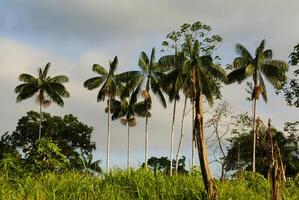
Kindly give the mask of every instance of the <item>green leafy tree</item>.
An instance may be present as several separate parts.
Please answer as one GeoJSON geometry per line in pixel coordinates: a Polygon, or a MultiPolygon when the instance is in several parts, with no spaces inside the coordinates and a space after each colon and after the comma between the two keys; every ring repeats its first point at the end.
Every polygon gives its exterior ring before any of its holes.
{"type": "Polygon", "coordinates": [[[253,88],[252,95],[251,99],[253,100],[253,142],[252,169],[255,173],[255,167],[256,163],[255,159],[256,155],[255,151],[256,145],[256,103],[259,98],[260,94],[261,94],[265,102],[267,102],[267,93],[265,83],[263,76],[273,85],[275,89],[282,89],[282,85],[287,79],[286,73],[288,69],[288,65],[286,62],[279,60],[272,60],[272,49],[265,49],[265,40],[262,40],[260,44],[257,48],[255,52],[255,56],[254,58],[244,46],[240,44],[236,44],[236,52],[239,56],[235,58],[232,65],[230,67],[234,70],[228,74],[229,83],[237,82],[240,83],[247,79],[249,77],[253,77],[253,88]]]}
{"type": "MultiPolygon", "coordinates": [[[[157,171],[163,172],[166,174],[170,174],[170,160],[166,157],[159,157],[161,158],[156,157],[152,157],[148,159],[147,163],[150,169],[154,171],[154,173],[159,172],[157,171]]],[[[188,174],[188,172],[185,168],[185,163],[186,159],[183,155],[182,158],[179,159],[179,162],[178,173],[183,174],[188,174]]],[[[145,165],[143,162],[142,166],[144,167],[145,165]]],[[[171,162],[174,164],[175,164],[175,162],[171,162]]]]}
{"type": "MultiPolygon", "coordinates": [[[[43,119],[42,123],[43,129],[43,133],[44,137],[52,141],[60,150],[61,154],[65,155],[69,163],[71,168],[80,170],[83,168],[80,156],[88,157],[92,152],[95,148],[95,143],[91,141],[91,136],[93,128],[86,125],[82,123],[74,116],[70,114],[63,117],[56,116],[52,116],[48,113],[43,113],[43,119]]],[[[32,155],[31,151],[32,152],[37,152],[37,145],[38,137],[35,133],[39,128],[39,120],[40,116],[38,112],[31,111],[27,113],[27,115],[18,120],[18,124],[15,131],[10,134],[8,133],[4,134],[1,138],[0,147],[3,147],[3,153],[11,153],[13,154],[18,152],[23,155],[32,155]]]]}
{"type": "MultiPolygon", "coordinates": [[[[252,132],[251,128],[252,120],[247,114],[238,114],[233,124],[234,128],[233,128],[231,133],[232,137],[228,139],[229,143],[229,147],[227,151],[227,155],[225,158],[226,170],[230,171],[241,170],[251,170],[252,166],[251,157],[253,149],[252,138],[252,132]]],[[[276,130],[275,128],[271,128],[273,140],[277,142],[285,168],[285,172],[286,176],[294,177],[299,171],[299,150],[298,145],[299,139],[298,135],[296,138],[297,131],[295,127],[299,124],[293,123],[286,123],[283,131],[276,130]]],[[[258,124],[259,124],[257,132],[256,159],[256,172],[257,172],[267,177],[269,174],[271,155],[271,150],[269,150],[269,140],[267,137],[267,128],[259,119],[258,124]]]]}
{"type": "MultiPolygon", "coordinates": [[[[299,69],[297,69],[293,71],[293,73],[294,77],[288,80],[289,81],[285,84],[283,89],[285,98],[288,104],[288,105],[292,106],[299,107],[299,69]]],[[[294,47],[294,51],[289,56],[291,60],[288,62],[293,66],[297,66],[299,61],[299,44],[298,44],[294,47]]]]}
{"type": "Polygon", "coordinates": [[[97,101],[105,101],[105,98],[108,97],[107,104],[108,109],[107,113],[108,117],[107,138],[106,160],[106,172],[110,171],[109,170],[109,164],[110,142],[110,126],[111,116],[110,118],[111,112],[111,103],[114,98],[118,95],[120,95],[121,87],[122,89],[122,84],[119,76],[115,74],[117,67],[118,63],[118,59],[116,55],[113,61],[109,61],[109,71],[108,71],[102,66],[98,64],[94,64],[92,70],[100,76],[97,76],[89,79],[84,82],[84,87],[88,89],[88,90],[92,90],[97,88],[100,87],[100,89],[97,96],[97,101]]]}
{"type": "Polygon", "coordinates": [[[66,156],[61,153],[61,149],[50,139],[49,139],[45,137],[35,143],[36,147],[36,148],[26,153],[26,156],[29,162],[35,171],[39,172],[52,171],[59,172],[67,170],[69,167],[69,162],[66,156]]]}
{"type": "Polygon", "coordinates": [[[37,92],[36,100],[40,107],[40,114],[39,135],[39,139],[41,139],[42,107],[48,107],[52,101],[60,106],[64,105],[63,97],[69,97],[70,95],[66,89],[63,84],[69,81],[68,77],[64,75],[60,75],[52,77],[48,76],[48,71],[50,67],[50,63],[47,63],[44,69],[38,68],[38,74],[37,78],[32,75],[23,73],[19,77],[19,81],[25,82],[15,87],[15,91],[18,95],[16,99],[17,102],[20,102],[35,95],[37,92]]]}

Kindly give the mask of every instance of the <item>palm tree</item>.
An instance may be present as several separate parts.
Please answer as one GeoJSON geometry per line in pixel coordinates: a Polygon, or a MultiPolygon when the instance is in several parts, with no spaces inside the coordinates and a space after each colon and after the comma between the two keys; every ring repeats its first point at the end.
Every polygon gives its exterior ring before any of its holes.
{"type": "Polygon", "coordinates": [[[86,156],[82,155],[80,156],[82,163],[85,172],[94,173],[102,173],[102,168],[101,170],[100,163],[102,161],[98,160],[93,160],[93,156],[92,153],[91,153],[86,156]]]}
{"type": "MultiPolygon", "coordinates": [[[[161,80],[164,75],[163,72],[164,69],[159,66],[155,61],[155,48],[153,48],[151,52],[150,60],[146,53],[142,51],[140,55],[138,64],[141,70],[142,71],[133,71],[127,72],[130,76],[137,77],[136,82],[134,81],[135,88],[132,95],[137,98],[137,94],[141,94],[144,99],[145,111],[145,164],[145,168],[147,168],[148,152],[148,119],[150,116],[149,112],[151,103],[151,99],[150,90],[158,97],[164,108],[166,108],[166,102],[163,94],[161,88],[161,80]]],[[[128,93],[128,91],[132,85],[129,87],[125,87],[124,93],[128,93]]]]}
{"type": "MultiPolygon", "coordinates": [[[[170,102],[174,101],[172,119],[171,132],[170,155],[170,175],[172,175],[173,159],[173,150],[174,132],[174,128],[176,108],[176,104],[179,99],[179,93],[184,87],[187,88],[186,81],[186,77],[184,73],[184,65],[186,61],[186,56],[184,51],[182,52],[178,52],[176,47],[175,50],[175,54],[173,55],[168,55],[160,58],[159,62],[160,66],[167,67],[171,67],[173,68],[166,76],[162,82],[165,92],[168,94],[170,102]]],[[[183,132],[184,128],[183,124],[185,115],[186,104],[187,98],[187,93],[185,96],[185,101],[184,105],[182,118],[179,144],[177,152],[176,157],[175,171],[177,172],[178,169],[179,153],[181,146],[183,138],[184,133],[183,132]]]]}
{"type": "MultiPolygon", "coordinates": [[[[135,98],[132,94],[129,102],[125,99],[120,100],[122,101],[114,100],[113,99],[111,111],[112,109],[112,120],[120,119],[121,123],[126,126],[127,126],[127,141],[128,139],[127,148],[127,169],[130,169],[131,164],[130,157],[131,159],[130,151],[131,153],[131,148],[130,137],[131,139],[130,132],[130,127],[132,127],[136,126],[136,117],[134,116],[140,116],[144,117],[146,116],[145,109],[146,108],[145,101],[139,102],[137,102],[137,98],[135,98]]],[[[152,105],[148,105],[149,110],[151,106],[152,105]]]]}
{"type": "Polygon", "coordinates": [[[118,59],[116,55],[113,61],[109,61],[109,71],[108,71],[102,66],[98,64],[94,64],[92,68],[92,70],[100,76],[97,76],[89,79],[84,82],[84,87],[88,89],[88,90],[92,90],[96,88],[101,87],[98,93],[97,97],[97,101],[105,101],[105,98],[108,97],[107,104],[108,109],[107,113],[108,119],[106,151],[106,171],[108,174],[109,170],[109,164],[110,142],[110,124],[111,116],[110,118],[111,110],[111,103],[114,98],[119,94],[119,89],[123,87],[118,77],[115,73],[118,63],[118,59]]]}
{"type": "Polygon", "coordinates": [[[267,93],[263,76],[277,89],[282,89],[282,84],[287,78],[286,73],[288,69],[288,65],[286,62],[279,60],[272,60],[272,50],[270,49],[265,50],[265,40],[262,40],[260,44],[257,48],[255,52],[255,58],[249,52],[243,45],[239,44],[236,45],[236,52],[240,57],[235,58],[232,65],[233,71],[228,74],[229,83],[237,82],[240,83],[245,80],[252,75],[254,85],[252,93],[253,107],[253,156],[252,169],[255,173],[255,163],[256,129],[256,103],[259,98],[260,93],[266,103],[267,101],[267,93]]]}
{"type": "Polygon", "coordinates": [[[47,63],[44,69],[38,68],[38,74],[37,78],[32,75],[24,73],[19,76],[20,81],[25,82],[15,87],[15,91],[18,95],[16,99],[17,102],[20,102],[35,95],[37,92],[36,100],[39,105],[40,116],[39,127],[39,141],[41,138],[41,133],[42,111],[42,107],[46,107],[50,105],[52,101],[60,106],[64,105],[63,97],[69,97],[70,95],[66,89],[63,84],[69,81],[68,77],[64,75],[60,75],[52,77],[48,76],[48,71],[50,67],[50,63],[47,63]]]}
{"type": "Polygon", "coordinates": [[[187,40],[186,42],[188,53],[188,58],[186,66],[186,71],[188,74],[188,80],[190,80],[189,86],[190,90],[189,93],[194,100],[195,106],[195,114],[194,125],[193,129],[197,145],[198,153],[201,169],[203,179],[205,186],[205,188],[209,195],[211,199],[216,199],[218,198],[216,186],[214,182],[210,171],[206,148],[204,133],[204,118],[203,105],[204,97],[210,105],[213,105],[213,98],[219,91],[218,82],[227,80],[225,72],[221,67],[213,63],[213,59],[210,55],[206,55],[200,56],[200,43],[196,39],[193,43],[191,40],[187,40]]]}

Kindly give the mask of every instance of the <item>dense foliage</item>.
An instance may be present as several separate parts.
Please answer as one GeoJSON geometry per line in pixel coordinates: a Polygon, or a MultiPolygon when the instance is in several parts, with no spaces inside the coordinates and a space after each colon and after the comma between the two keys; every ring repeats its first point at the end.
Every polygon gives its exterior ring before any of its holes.
{"type": "MultiPolygon", "coordinates": [[[[229,140],[230,146],[229,144],[227,155],[225,158],[225,164],[226,170],[252,170],[252,161],[251,157],[252,153],[252,131],[250,127],[252,123],[252,119],[246,114],[248,113],[238,114],[234,127],[231,132],[232,136],[229,140]]],[[[299,172],[299,149],[298,147],[299,137],[295,135],[296,133],[296,125],[299,123],[287,123],[283,131],[279,131],[275,129],[271,129],[274,141],[276,140],[280,149],[282,160],[285,166],[285,170],[286,176],[295,177],[299,172]]],[[[257,132],[257,136],[256,157],[257,160],[256,171],[268,178],[269,173],[269,169],[271,161],[271,147],[269,147],[269,140],[267,137],[267,133],[268,129],[260,120],[259,128],[257,132]]]]}
{"type": "Polygon", "coordinates": [[[13,159],[19,158],[25,163],[39,168],[41,172],[44,167],[49,170],[54,169],[56,165],[63,165],[63,168],[67,167],[75,169],[80,169],[84,168],[83,163],[84,160],[88,159],[95,148],[95,143],[91,141],[91,136],[93,128],[86,125],[81,122],[74,116],[70,114],[63,117],[57,116],[52,116],[48,113],[43,113],[42,127],[43,137],[40,141],[38,138],[39,120],[40,114],[33,111],[29,111],[26,116],[22,117],[19,121],[15,131],[10,134],[8,132],[1,137],[0,146],[0,155],[4,157],[10,157],[9,154],[13,154],[15,158],[13,159]],[[41,162],[47,160],[47,166],[41,162]]]}

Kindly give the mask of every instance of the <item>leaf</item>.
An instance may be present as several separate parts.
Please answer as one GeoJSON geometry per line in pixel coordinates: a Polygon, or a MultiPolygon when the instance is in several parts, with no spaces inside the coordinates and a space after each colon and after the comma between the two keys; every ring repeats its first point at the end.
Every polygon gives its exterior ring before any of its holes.
{"type": "Polygon", "coordinates": [[[50,67],[51,64],[49,63],[47,63],[42,73],[42,77],[39,77],[45,79],[47,77],[48,71],[50,67]]]}
{"type": "Polygon", "coordinates": [[[60,75],[56,76],[50,79],[49,82],[58,83],[64,83],[69,82],[69,78],[67,76],[63,75],[60,75]]]}
{"type": "Polygon", "coordinates": [[[139,58],[138,64],[141,69],[143,72],[148,73],[149,69],[149,61],[147,56],[145,52],[142,51],[139,58]]]}
{"type": "Polygon", "coordinates": [[[36,82],[36,78],[33,76],[29,74],[21,74],[19,77],[19,81],[22,81],[26,83],[30,83],[34,84],[36,82]]]}
{"type": "Polygon", "coordinates": [[[254,67],[255,69],[254,65],[251,64],[247,65],[247,66],[245,70],[245,76],[249,76],[253,75],[254,71],[254,67]]]}
{"type": "Polygon", "coordinates": [[[99,74],[104,76],[107,75],[108,75],[108,73],[106,69],[100,65],[98,64],[94,64],[92,68],[92,72],[93,71],[99,74]]]}
{"type": "Polygon", "coordinates": [[[87,80],[83,83],[84,87],[88,89],[89,90],[90,90],[100,87],[105,80],[106,77],[102,76],[104,77],[94,77],[87,80]]]}

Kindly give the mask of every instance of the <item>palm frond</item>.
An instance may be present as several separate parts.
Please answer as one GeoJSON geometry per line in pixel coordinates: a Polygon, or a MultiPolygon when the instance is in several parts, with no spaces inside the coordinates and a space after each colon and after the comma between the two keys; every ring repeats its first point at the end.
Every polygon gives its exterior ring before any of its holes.
{"type": "Polygon", "coordinates": [[[39,89],[40,88],[36,87],[36,85],[27,84],[29,85],[22,87],[21,92],[20,90],[19,94],[16,99],[17,102],[20,102],[28,98],[33,96],[39,89]]]}
{"type": "Polygon", "coordinates": [[[26,83],[24,83],[19,85],[15,88],[14,92],[15,90],[15,93],[20,93],[21,92],[23,88],[25,88],[29,86],[30,87],[34,86],[34,84],[26,83]]]}
{"type": "Polygon", "coordinates": [[[281,89],[282,87],[282,83],[287,80],[287,75],[286,77],[285,71],[278,67],[274,65],[263,65],[261,68],[262,73],[264,74],[266,79],[277,89],[281,89]]]}
{"type": "Polygon", "coordinates": [[[227,75],[228,83],[230,84],[234,82],[242,83],[240,82],[242,82],[247,78],[246,73],[246,68],[239,68],[237,69],[236,69],[231,72],[227,75]]]}
{"type": "Polygon", "coordinates": [[[48,91],[46,89],[47,93],[47,94],[53,102],[54,102],[58,105],[62,107],[64,106],[64,102],[60,95],[55,91],[54,90],[48,91]]]}
{"type": "Polygon", "coordinates": [[[160,86],[159,84],[156,80],[152,79],[151,80],[151,88],[154,94],[157,96],[161,103],[164,108],[168,107],[167,106],[166,101],[162,92],[160,88],[160,86]]]}
{"type": "Polygon", "coordinates": [[[108,63],[110,63],[110,66],[109,73],[114,73],[116,71],[118,64],[118,58],[119,57],[115,56],[113,61],[108,63]]]}
{"type": "Polygon", "coordinates": [[[248,66],[249,62],[248,64],[248,59],[247,59],[244,57],[239,57],[235,58],[233,62],[232,67],[234,69],[240,68],[248,66]]]}
{"type": "Polygon", "coordinates": [[[175,64],[175,55],[165,55],[167,56],[163,56],[159,59],[158,63],[160,67],[169,69],[174,68],[175,64]]]}
{"type": "Polygon", "coordinates": [[[262,86],[262,92],[261,93],[264,100],[266,103],[268,100],[266,86],[264,82],[263,77],[260,75],[259,81],[261,86],[262,86]]]}
{"type": "Polygon", "coordinates": [[[155,60],[155,48],[152,48],[150,62],[149,64],[151,69],[152,68],[153,69],[154,68],[155,60]]]}
{"type": "Polygon", "coordinates": [[[94,64],[92,68],[92,72],[93,71],[99,74],[104,76],[107,75],[108,75],[108,73],[106,69],[102,66],[98,64],[94,64]]]}
{"type": "Polygon", "coordinates": [[[212,92],[211,87],[213,79],[209,78],[209,76],[205,73],[203,69],[199,69],[198,71],[200,79],[199,81],[200,83],[200,88],[197,88],[197,90],[202,90],[203,94],[206,98],[210,106],[212,106],[214,104],[213,95],[213,90],[212,92]]]}
{"type": "Polygon", "coordinates": [[[151,103],[150,103],[146,101],[142,101],[137,103],[136,104],[134,107],[134,112],[138,115],[136,116],[145,117],[147,114],[149,118],[150,116],[149,110],[151,109],[151,103]]]}
{"type": "Polygon", "coordinates": [[[100,101],[104,101],[106,96],[108,93],[109,92],[105,86],[106,82],[104,84],[99,91],[97,97],[97,101],[99,102],[100,101]]]}
{"type": "Polygon", "coordinates": [[[149,61],[148,57],[144,51],[142,51],[139,58],[138,65],[141,69],[142,71],[147,73],[149,70],[149,61]]]}
{"type": "Polygon", "coordinates": [[[240,44],[236,44],[235,49],[235,50],[237,54],[242,56],[242,58],[243,56],[245,60],[250,62],[251,63],[253,59],[251,55],[247,49],[242,45],[240,44]]]}
{"type": "Polygon", "coordinates": [[[42,73],[42,78],[45,79],[47,77],[48,71],[50,67],[51,64],[49,63],[47,63],[42,73]]]}
{"type": "Polygon", "coordinates": [[[87,80],[83,83],[84,87],[88,89],[89,90],[91,90],[101,86],[101,85],[105,80],[106,77],[104,76],[100,77],[94,77],[87,80]]]}
{"type": "Polygon", "coordinates": [[[212,56],[203,56],[198,59],[202,62],[201,63],[206,70],[215,78],[224,82],[228,82],[225,70],[218,65],[214,64],[213,65],[213,61],[211,57],[212,56]]]}
{"type": "Polygon", "coordinates": [[[272,59],[273,55],[272,50],[270,49],[268,49],[263,52],[265,58],[268,60],[272,59]]]}
{"type": "Polygon", "coordinates": [[[58,83],[65,83],[69,82],[69,78],[67,76],[63,75],[60,75],[56,76],[50,79],[49,82],[58,83]]]}
{"type": "Polygon", "coordinates": [[[270,65],[275,67],[284,72],[287,72],[289,68],[289,64],[288,66],[287,62],[279,60],[267,60],[266,62],[265,60],[265,65],[270,65]]]}
{"type": "Polygon", "coordinates": [[[48,86],[54,91],[62,97],[68,97],[70,96],[69,92],[68,92],[63,84],[54,82],[55,83],[48,83],[48,86]]]}
{"type": "Polygon", "coordinates": [[[137,86],[133,91],[130,98],[130,104],[137,102],[138,93],[139,94],[140,94],[142,86],[145,80],[146,79],[142,79],[137,86]]]}
{"type": "Polygon", "coordinates": [[[32,83],[32,84],[36,82],[36,78],[33,76],[32,75],[23,73],[24,74],[19,75],[19,81],[21,81],[27,83],[32,83]]]}

